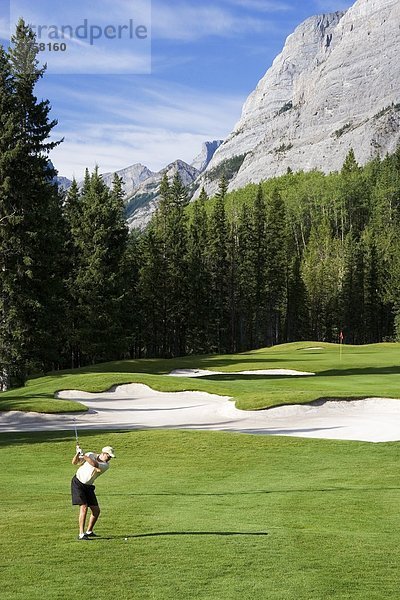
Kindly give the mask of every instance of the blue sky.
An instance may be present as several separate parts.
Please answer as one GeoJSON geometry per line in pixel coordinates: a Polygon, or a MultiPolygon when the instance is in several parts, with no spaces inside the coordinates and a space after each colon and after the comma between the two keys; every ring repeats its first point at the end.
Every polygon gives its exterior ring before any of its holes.
{"type": "MultiPolygon", "coordinates": [[[[135,15],[135,23],[150,23],[146,45],[138,42],[139,54],[129,55],[126,44],[113,39],[105,49],[97,48],[96,58],[83,52],[83,42],[76,40],[72,47],[76,53],[69,55],[68,69],[84,74],[67,74],[49,62],[49,72],[37,87],[37,96],[51,100],[52,116],[60,121],[53,136],[66,139],[52,154],[52,159],[61,176],[81,178],[85,168],[98,164],[101,172],[112,171],[140,162],[155,171],[178,158],[190,162],[199,151],[203,141],[226,137],[239,119],[243,103],[283,47],[286,37],[308,16],[345,9],[352,4],[352,0],[205,0],[201,3],[191,0],[151,1],[151,22],[148,11],[150,0],[71,0],[67,3],[56,0],[39,0],[33,5],[38,14],[52,14],[53,21],[77,23],[87,18],[97,24],[121,23],[135,15]]],[[[0,36],[7,45],[9,26],[9,2],[0,0],[0,36]]],[[[11,0],[11,14],[33,19],[31,2],[11,0]]]]}

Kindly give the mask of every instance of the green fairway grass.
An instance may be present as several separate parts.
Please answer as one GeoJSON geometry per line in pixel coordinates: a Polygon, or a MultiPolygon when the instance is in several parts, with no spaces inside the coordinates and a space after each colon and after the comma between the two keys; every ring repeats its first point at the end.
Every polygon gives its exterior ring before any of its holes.
{"type": "Polygon", "coordinates": [[[400,498],[399,471],[399,448],[397,443],[366,443],[203,432],[139,431],[105,433],[81,432],[81,442],[85,450],[99,450],[105,443],[115,446],[117,456],[108,472],[95,483],[102,511],[97,531],[101,538],[87,542],[77,542],[77,507],[70,506],[69,481],[76,469],[70,464],[75,444],[73,436],[62,433],[0,435],[3,483],[0,489],[2,516],[0,523],[2,555],[0,574],[2,600],[82,599],[87,600],[189,600],[255,600],[398,599],[398,567],[400,560],[399,512],[400,498]]]}
{"type": "Polygon", "coordinates": [[[147,359],[115,362],[96,365],[70,371],[57,372],[44,377],[29,380],[25,387],[0,394],[0,410],[14,410],[57,413],[84,410],[85,407],[74,402],[54,399],[55,392],[66,389],[76,389],[91,392],[105,391],[116,384],[129,383],[144,383],[156,390],[169,391],[199,390],[232,397],[240,409],[260,409],[283,404],[307,402],[321,398],[359,398],[371,396],[400,398],[400,343],[388,343],[360,346],[344,346],[341,359],[338,345],[318,342],[297,342],[235,355],[217,356],[192,356],[167,360],[147,359]],[[281,376],[233,375],[234,370],[291,369],[315,373],[315,376],[281,376]],[[180,368],[195,368],[222,371],[226,374],[193,379],[182,377],[177,378],[166,376],[171,370],[180,368]],[[321,350],[309,350],[318,346],[321,350]]]}

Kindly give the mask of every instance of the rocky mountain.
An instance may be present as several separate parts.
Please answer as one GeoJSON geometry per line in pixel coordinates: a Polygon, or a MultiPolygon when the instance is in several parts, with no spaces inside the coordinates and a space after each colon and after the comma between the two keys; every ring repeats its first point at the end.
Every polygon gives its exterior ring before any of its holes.
{"type": "MultiPolygon", "coordinates": [[[[144,177],[141,182],[134,186],[125,188],[127,199],[127,218],[128,224],[131,229],[137,228],[142,229],[147,225],[156,209],[160,199],[159,190],[161,181],[165,173],[170,181],[171,181],[177,172],[179,174],[184,185],[188,187],[189,195],[193,193],[196,188],[195,183],[209,163],[218,147],[222,144],[222,140],[215,140],[203,143],[200,154],[193,161],[190,165],[181,160],[176,160],[156,173],[151,173],[148,177],[144,177]]],[[[120,170],[118,174],[125,179],[120,170]]],[[[110,184],[108,179],[105,180],[108,186],[110,184]]],[[[133,169],[131,167],[125,170],[133,169]]]]}
{"type": "Polygon", "coordinates": [[[229,178],[229,190],[240,188],[250,182],[257,182],[286,172],[289,167],[292,171],[318,169],[327,172],[340,169],[348,150],[353,147],[357,160],[363,164],[378,154],[382,156],[395,150],[400,141],[400,62],[398,58],[400,47],[400,0],[358,0],[346,11],[312,17],[303,22],[287,39],[283,50],[244,104],[241,118],[230,135],[216,151],[213,158],[197,182],[198,190],[203,184],[209,194],[215,192],[222,172],[229,178]]]}
{"type": "MultiPolygon", "coordinates": [[[[167,172],[168,180],[172,180],[175,174],[179,174],[184,185],[188,187],[189,195],[193,194],[195,187],[194,183],[209,163],[218,147],[222,144],[222,140],[204,142],[200,153],[190,165],[181,160],[177,160],[158,172],[153,172],[145,166],[139,163],[127,167],[116,172],[123,180],[126,199],[126,211],[128,224],[131,229],[138,228],[143,229],[149,222],[159,202],[159,189],[162,178],[167,172]]],[[[72,183],[68,178],[58,176],[56,180],[60,187],[66,191],[72,183]]],[[[114,173],[104,173],[102,177],[107,186],[111,188],[114,173]]]]}
{"type": "Polygon", "coordinates": [[[69,179],[65,177],[59,176],[58,175],[55,179],[56,182],[59,188],[64,191],[68,190],[72,183],[73,182],[69,179]]]}
{"type": "Polygon", "coordinates": [[[199,170],[181,160],[177,160],[145,180],[145,181],[134,190],[131,196],[127,198],[127,208],[126,206],[127,221],[130,229],[143,229],[149,222],[158,205],[160,198],[160,185],[165,173],[170,181],[171,181],[177,172],[179,174],[184,185],[190,189],[193,184],[200,174],[199,170]]]}
{"type": "Polygon", "coordinates": [[[213,140],[215,141],[207,142],[203,143],[201,151],[199,155],[195,158],[191,164],[191,166],[197,169],[200,173],[204,171],[213,157],[216,151],[223,142],[223,140],[213,140]]]}
{"type": "MultiPolygon", "coordinates": [[[[145,166],[139,163],[120,170],[116,174],[123,179],[125,193],[127,197],[131,196],[138,187],[147,179],[156,175],[145,166]]],[[[114,173],[106,173],[102,174],[102,178],[106,185],[111,188],[114,175],[114,173]]]]}

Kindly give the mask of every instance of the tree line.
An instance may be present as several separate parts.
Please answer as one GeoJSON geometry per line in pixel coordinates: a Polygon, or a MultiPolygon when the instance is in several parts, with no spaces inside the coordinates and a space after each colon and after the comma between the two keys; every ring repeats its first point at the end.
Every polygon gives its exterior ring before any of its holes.
{"type": "Polygon", "coordinates": [[[345,342],[360,344],[400,338],[400,151],[361,167],[350,150],[341,171],[327,175],[318,172],[292,173],[227,194],[227,181],[222,176],[216,197],[208,198],[204,190],[192,203],[178,175],[161,183],[161,200],[153,219],[144,232],[129,232],[125,220],[123,181],[116,175],[110,190],[97,171],[87,173],[81,186],[74,182],[66,195],[57,188],[49,153],[57,143],[48,140],[56,121],[50,119],[49,101],[38,101],[33,90],[45,71],[38,66],[35,39],[30,29],[20,20],[9,51],[0,50],[0,389],[23,384],[29,374],[126,358],[180,356],[190,354],[238,352],[285,342],[305,339],[337,342],[342,331],[345,342]]]}
{"type": "Polygon", "coordinates": [[[191,353],[238,352],[298,340],[309,340],[338,342],[340,338],[351,345],[400,340],[400,147],[393,155],[374,159],[362,168],[357,164],[353,150],[349,151],[341,171],[326,175],[318,172],[292,173],[227,194],[226,181],[222,178],[216,198],[208,199],[204,191],[189,205],[177,177],[171,186],[164,180],[162,200],[156,215],[138,243],[139,268],[138,275],[138,298],[143,307],[139,346],[146,356],[173,356],[191,353]]]}

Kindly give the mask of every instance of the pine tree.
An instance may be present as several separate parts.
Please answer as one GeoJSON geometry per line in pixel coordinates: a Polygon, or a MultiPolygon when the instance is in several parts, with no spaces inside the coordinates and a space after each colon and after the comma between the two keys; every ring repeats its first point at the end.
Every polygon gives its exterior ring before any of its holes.
{"type": "Polygon", "coordinates": [[[63,305],[59,303],[62,296],[62,263],[60,259],[64,230],[61,208],[61,197],[53,181],[55,173],[47,154],[60,142],[50,142],[48,138],[57,121],[49,119],[50,106],[48,101],[38,101],[34,93],[35,86],[44,73],[44,69],[38,67],[35,37],[30,28],[20,19],[7,58],[9,65],[7,69],[2,52],[3,91],[11,101],[1,119],[7,125],[3,133],[3,139],[12,131],[13,135],[7,146],[1,185],[4,192],[2,202],[5,219],[2,230],[5,255],[1,284],[2,294],[1,337],[3,370],[9,374],[5,378],[19,385],[23,384],[29,371],[36,369],[54,368],[59,360],[60,323],[63,319],[63,305]]]}
{"type": "Polygon", "coordinates": [[[19,316],[20,312],[18,290],[14,288],[14,284],[18,262],[16,253],[19,243],[17,232],[17,227],[21,220],[10,193],[12,180],[10,168],[15,152],[14,143],[17,133],[16,123],[13,113],[13,82],[11,76],[10,67],[2,47],[0,46],[0,208],[0,391],[8,389],[11,384],[11,377],[15,371],[26,369],[22,346],[24,339],[23,318],[19,316]],[[11,319],[11,311],[15,313],[11,319]]]}
{"type": "Polygon", "coordinates": [[[255,316],[255,334],[254,332],[255,347],[261,347],[267,343],[268,296],[266,292],[267,290],[267,271],[268,251],[267,216],[266,206],[261,183],[258,187],[253,210],[253,218],[254,242],[256,255],[255,272],[255,303],[256,307],[255,316]]]}
{"type": "Polygon", "coordinates": [[[143,259],[141,252],[142,248],[142,233],[136,230],[132,230],[129,235],[124,259],[123,278],[125,285],[125,293],[122,306],[123,310],[122,318],[124,327],[127,350],[130,358],[141,358],[144,350],[143,331],[144,324],[143,315],[143,307],[141,303],[139,283],[140,279],[140,269],[143,259]]]}
{"type": "Polygon", "coordinates": [[[314,339],[322,341],[332,341],[337,338],[341,325],[340,304],[345,268],[345,260],[341,240],[335,239],[332,234],[332,229],[328,220],[324,219],[321,223],[314,225],[302,260],[302,275],[307,293],[307,302],[309,309],[309,327],[311,335],[314,339]]]}
{"type": "Polygon", "coordinates": [[[394,319],[396,323],[396,330],[399,331],[398,323],[400,288],[400,259],[398,242],[400,230],[400,147],[393,155],[386,157],[379,166],[371,194],[373,211],[371,215],[370,226],[374,241],[375,265],[375,284],[380,305],[378,341],[382,339],[393,339],[394,319]]]}
{"type": "Polygon", "coordinates": [[[283,334],[284,321],[287,296],[287,233],[285,207],[279,191],[276,187],[273,192],[267,208],[266,249],[266,286],[268,321],[267,340],[269,346],[280,342],[283,334]]]}
{"type": "Polygon", "coordinates": [[[290,342],[310,339],[310,334],[308,318],[309,308],[306,290],[301,274],[301,260],[299,256],[294,253],[289,260],[288,271],[287,294],[287,306],[285,318],[285,341],[290,342]]]}
{"type": "Polygon", "coordinates": [[[172,356],[183,355],[186,351],[188,299],[187,231],[187,218],[185,208],[188,202],[187,192],[177,172],[171,184],[165,173],[160,186],[161,198],[158,208],[146,233],[143,248],[144,265],[140,273],[140,291],[144,304],[152,307],[145,318],[147,332],[151,326],[153,332],[149,337],[153,340],[149,346],[150,352],[162,356],[172,356]]]}
{"type": "Polygon", "coordinates": [[[219,198],[223,200],[225,197],[227,192],[228,186],[228,182],[225,175],[223,174],[220,179],[219,184],[218,191],[216,195],[219,198]]]}
{"type": "Polygon", "coordinates": [[[205,207],[208,197],[203,187],[200,194],[193,204],[193,215],[189,225],[188,238],[188,348],[190,353],[201,354],[209,351],[209,293],[210,279],[206,261],[208,218],[205,207]]]}
{"type": "Polygon", "coordinates": [[[207,258],[208,268],[210,275],[210,303],[211,307],[210,316],[210,341],[212,349],[219,353],[226,352],[228,345],[228,299],[228,258],[227,254],[228,234],[228,228],[223,195],[217,194],[209,220],[207,252],[207,258]]]}
{"type": "Polygon", "coordinates": [[[240,324],[240,292],[238,283],[239,263],[239,221],[235,209],[228,224],[227,247],[227,261],[228,265],[227,282],[227,314],[229,321],[229,328],[228,345],[227,350],[230,352],[236,352],[238,347],[238,336],[240,324]]]}
{"type": "Polygon", "coordinates": [[[122,301],[126,292],[126,286],[124,280],[124,260],[127,247],[128,233],[124,212],[120,182],[118,178],[114,180],[112,192],[107,188],[96,168],[84,187],[81,200],[81,222],[75,238],[75,244],[78,249],[78,263],[75,284],[75,299],[79,316],[79,352],[83,360],[93,362],[118,358],[124,350],[122,340],[124,331],[122,301]]]}
{"type": "Polygon", "coordinates": [[[343,304],[345,308],[343,322],[343,329],[345,334],[345,338],[348,343],[355,344],[363,343],[364,331],[364,258],[361,243],[355,239],[353,235],[349,233],[346,238],[345,249],[345,264],[343,284],[343,304]]]}
{"type": "Polygon", "coordinates": [[[159,223],[160,215],[156,213],[140,240],[140,255],[141,259],[139,273],[138,293],[141,310],[141,333],[143,340],[143,345],[146,356],[153,357],[164,356],[166,344],[166,301],[164,244],[160,232],[159,223]]]}
{"type": "MultiPolygon", "coordinates": [[[[66,267],[65,271],[66,305],[66,340],[65,359],[71,368],[79,367],[81,362],[80,355],[79,329],[80,317],[79,303],[76,291],[76,281],[78,274],[80,263],[79,237],[82,220],[82,202],[79,187],[74,178],[66,195],[64,206],[64,216],[67,227],[66,243],[65,247],[66,267]]],[[[85,176],[89,177],[88,172],[85,176]]]]}
{"type": "Polygon", "coordinates": [[[239,311],[238,342],[241,351],[257,347],[257,334],[256,325],[259,308],[257,294],[257,271],[258,257],[256,239],[255,223],[252,217],[254,212],[250,211],[248,205],[243,205],[239,221],[238,232],[238,295],[239,311]]]}
{"type": "Polygon", "coordinates": [[[344,162],[341,172],[341,190],[345,220],[345,234],[351,231],[355,239],[359,240],[369,218],[369,194],[370,190],[363,172],[356,161],[353,149],[350,149],[344,162]]]}
{"type": "Polygon", "coordinates": [[[363,262],[364,271],[363,274],[363,294],[364,318],[362,336],[362,343],[374,343],[380,340],[382,325],[381,320],[381,316],[383,308],[382,303],[379,298],[378,291],[379,287],[378,280],[378,257],[374,237],[371,229],[366,228],[363,234],[362,240],[363,262]]]}
{"type": "Polygon", "coordinates": [[[178,173],[175,173],[170,190],[170,198],[171,206],[167,216],[166,241],[168,289],[168,353],[173,356],[184,355],[186,351],[187,316],[188,300],[187,235],[187,217],[185,208],[188,203],[187,191],[178,173]]]}

